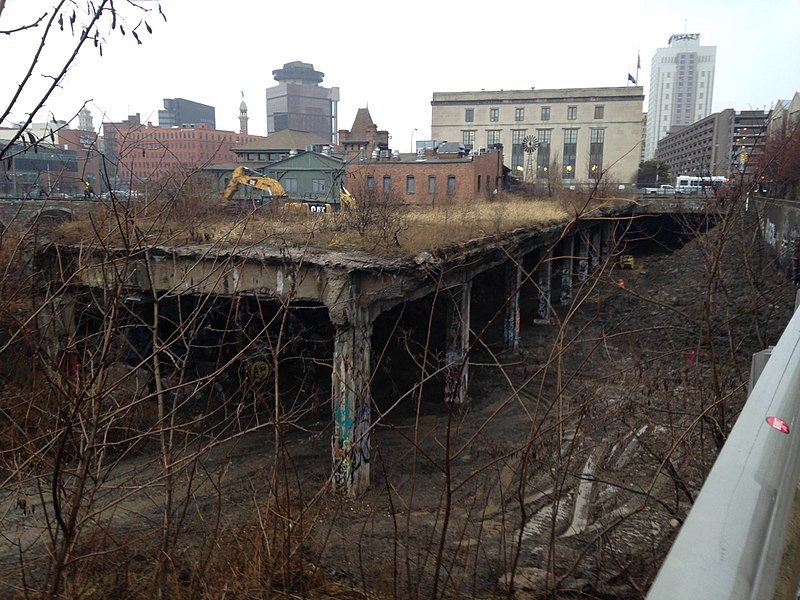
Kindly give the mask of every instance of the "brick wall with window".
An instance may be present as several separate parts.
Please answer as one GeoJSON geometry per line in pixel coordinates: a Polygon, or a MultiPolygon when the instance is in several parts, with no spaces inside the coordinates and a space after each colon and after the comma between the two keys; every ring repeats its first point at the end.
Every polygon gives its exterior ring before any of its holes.
{"type": "Polygon", "coordinates": [[[387,159],[372,160],[348,165],[347,170],[346,186],[357,198],[360,191],[366,192],[369,181],[383,181],[382,189],[373,189],[373,193],[384,190],[403,203],[436,206],[442,204],[473,201],[477,199],[490,197],[495,188],[500,189],[503,175],[502,155],[500,151],[488,151],[479,155],[450,159],[431,157],[424,161],[387,159]]]}

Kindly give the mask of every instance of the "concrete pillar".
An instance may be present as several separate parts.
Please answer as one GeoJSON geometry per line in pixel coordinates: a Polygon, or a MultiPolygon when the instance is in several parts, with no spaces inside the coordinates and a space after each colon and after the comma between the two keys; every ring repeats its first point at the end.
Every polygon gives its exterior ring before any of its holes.
{"type": "Polygon", "coordinates": [[[332,442],[332,451],[334,467],[334,486],[336,490],[345,492],[351,496],[356,496],[368,490],[370,479],[369,465],[370,461],[371,396],[370,391],[371,369],[371,345],[372,323],[365,309],[350,310],[350,322],[335,324],[332,382],[332,396],[334,428],[332,442]]]}
{"type": "Polygon", "coordinates": [[[42,296],[37,302],[41,308],[38,313],[37,320],[41,336],[41,340],[44,345],[47,355],[54,360],[59,351],[63,349],[69,338],[74,340],[76,323],[76,301],[72,294],[65,289],[59,296],[55,297],[42,296]]]}
{"type": "Polygon", "coordinates": [[[563,240],[561,245],[563,250],[563,254],[560,260],[561,268],[561,283],[560,304],[567,305],[572,301],[573,273],[573,264],[575,240],[574,234],[563,240]]]}
{"type": "Polygon", "coordinates": [[[506,350],[518,351],[520,342],[520,292],[522,277],[522,267],[520,262],[515,260],[510,260],[504,265],[505,287],[507,302],[504,315],[504,342],[506,350]]]}
{"type": "Polygon", "coordinates": [[[577,281],[580,286],[588,280],[590,254],[589,253],[589,235],[587,231],[583,231],[578,234],[578,243],[577,254],[578,266],[577,281]]]}
{"type": "Polygon", "coordinates": [[[449,403],[463,404],[467,396],[469,355],[468,357],[470,324],[471,280],[449,290],[451,301],[447,308],[445,387],[445,401],[449,403]]]}
{"type": "Polygon", "coordinates": [[[538,309],[536,318],[534,319],[534,323],[539,324],[549,324],[551,321],[550,308],[551,310],[551,290],[552,268],[552,252],[547,251],[540,263],[537,270],[538,309]]]}
{"type": "Polygon", "coordinates": [[[601,236],[600,253],[601,260],[605,263],[610,258],[612,249],[615,245],[614,238],[616,223],[612,221],[607,221],[605,222],[601,222],[600,229],[601,236]]]}
{"type": "Polygon", "coordinates": [[[600,267],[602,240],[602,227],[595,226],[591,233],[589,248],[589,269],[591,273],[595,273],[600,267]]]}

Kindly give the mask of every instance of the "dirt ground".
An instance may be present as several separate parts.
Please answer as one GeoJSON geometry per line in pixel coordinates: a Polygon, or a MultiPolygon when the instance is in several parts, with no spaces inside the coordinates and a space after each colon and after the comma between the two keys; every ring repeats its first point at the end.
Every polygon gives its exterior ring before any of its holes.
{"type": "Polygon", "coordinates": [[[558,319],[549,325],[523,324],[523,345],[519,354],[478,351],[471,356],[469,403],[456,413],[424,404],[420,416],[386,417],[373,435],[372,488],[362,499],[333,501],[320,524],[313,560],[363,585],[365,591],[426,598],[445,590],[453,597],[481,597],[513,593],[518,598],[535,597],[545,589],[580,593],[582,597],[623,598],[643,597],[746,396],[751,354],[776,342],[793,309],[794,290],[776,270],[766,249],[742,251],[754,241],[742,235],[744,224],[734,219],[728,225],[700,233],[683,245],[671,231],[661,231],[655,240],[630,242],[626,250],[636,256],[633,270],[611,268],[575,295],[580,305],[557,307],[558,319]],[[706,410],[716,398],[724,398],[715,409],[706,410]]]}
{"type": "MultiPolygon", "coordinates": [[[[545,325],[522,321],[522,345],[518,354],[478,346],[471,356],[469,400],[463,407],[452,407],[410,394],[398,408],[374,420],[369,461],[371,488],[356,499],[329,492],[332,422],[326,411],[300,419],[284,431],[282,451],[276,452],[274,428],[251,406],[240,406],[241,437],[236,428],[218,431],[212,449],[198,461],[188,460],[197,441],[188,437],[183,452],[192,468],[178,470],[180,518],[174,549],[188,582],[204,560],[215,562],[218,576],[230,577],[232,590],[247,558],[275,553],[274,543],[284,543],[313,575],[293,593],[300,597],[450,598],[535,597],[576,594],[584,598],[643,598],[745,397],[751,354],[776,342],[793,309],[794,288],[776,272],[770,254],[742,232],[753,225],[733,219],[729,225],[699,232],[684,244],[670,231],[630,234],[625,251],[635,255],[634,269],[608,268],[575,291],[572,305],[554,307],[557,318],[545,325]],[[329,590],[334,582],[336,592],[312,594],[313,584],[329,590]],[[252,526],[261,538],[244,535],[252,526]]],[[[120,456],[113,474],[100,488],[109,500],[98,521],[113,513],[116,531],[143,538],[162,524],[164,495],[157,456],[120,456]]],[[[4,536],[0,542],[0,581],[10,590],[16,585],[20,553],[32,552],[49,530],[41,505],[45,496],[28,486],[22,508],[19,487],[1,500],[4,536]]],[[[373,388],[377,401],[385,390],[373,388]]]]}

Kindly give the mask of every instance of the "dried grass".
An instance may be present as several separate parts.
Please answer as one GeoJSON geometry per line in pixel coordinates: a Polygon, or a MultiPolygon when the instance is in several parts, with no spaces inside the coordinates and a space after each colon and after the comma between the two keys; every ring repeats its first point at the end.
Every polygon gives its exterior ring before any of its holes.
{"type": "Polygon", "coordinates": [[[103,207],[91,219],[62,224],[52,230],[51,241],[68,245],[101,243],[111,246],[127,245],[133,247],[141,244],[167,246],[200,244],[228,247],[303,245],[319,249],[360,250],[397,256],[415,254],[419,252],[470,240],[496,236],[522,228],[539,228],[567,221],[599,203],[572,194],[562,198],[542,199],[527,199],[501,195],[491,201],[454,204],[436,208],[396,206],[390,218],[384,218],[368,228],[359,230],[351,225],[345,213],[321,214],[262,209],[234,211],[206,206],[191,215],[182,210],[179,218],[175,218],[175,211],[147,209],[146,214],[120,219],[110,207],[103,207]]]}

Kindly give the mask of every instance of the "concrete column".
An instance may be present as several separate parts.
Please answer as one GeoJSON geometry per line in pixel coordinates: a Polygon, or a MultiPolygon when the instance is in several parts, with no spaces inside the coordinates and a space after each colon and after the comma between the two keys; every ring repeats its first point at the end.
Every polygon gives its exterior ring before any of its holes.
{"type": "Polygon", "coordinates": [[[520,342],[520,292],[522,277],[522,267],[520,261],[510,260],[504,265],[505,287],[507,302],[504,315],[504,342],[506,350],[518,351],[520,342]]]}
{"type": "Polygon", "coordinates": [[[332,442],[332,451],[334,467],[334,486],[337,491],[343,491],[352,496],[360,495],[368,489],[370,481],[369,463],[370,459],[371,396],[370,391],[371,367],[371,343],[372,323],[366,310],[357,308],[348,314],[352,322],[335,324],[332,382],[332,396],[334,428],[332,442]]]}
{"type": "Polygon", "coordinates": [[[602,239],[602,227],[594,227],[591,233],[589,249],[589,268],[591,273],[595,273],[600,267],[602,239]]]}
{"type": "Polygon", "coordinates": [[[583,231],[578,234],[578,246],[577,253],[578,267],[577,280],[579,285],[583,284],[588,280],[589,266],[589,234],[583,231]]]}
{"type": "Polygon", "coordinates": [[[569,305],[572,299],[573,275],[573,264],[575,240],[574,234],[563,240],[561,245],[563,250],[563,255],[560,260],[561,266],[561,286],[560,303],[563,305],[569,305]]]}
{"type": "Polygon", "coordinates": [[[538,292],[538,305],[537,316],[533,321],[537,324],[549,324],[551,321],[550,308],[551,310],[551,290],[552,268],[552,254],[549,250],[544,256],[537,270],[538,280],[537,286],[538,292]]]}
{"type": "Polygon", "coordinates": [[[614,245],[614,234],[616,223],[612,221],[608,221],[606,222],[601,222],[600,229],[601,236],[600,255],[602,261],[605,262],[610,258],[612,249],[614,245]]]}
{"type": "Polygon", "coordinates": [[[467,397],[469,355],[468,357],[470,324],[471,280],[467,282],[449,290],[451,301],[447,308],[445,387],[445,401],[449,403],[463,404],[467,397]]]}
{"type": "Polygon", "coordinates": [[[76,301],[72,294],[65,290],[57,297],[41,296],[37,302],[41,307],[37,317],[38,326],[42,334],[41,339],[47,354],[54,360],[59,351],[64,349],[70,337],[74,340],[76,326],[75,321],[76,301]]]}

